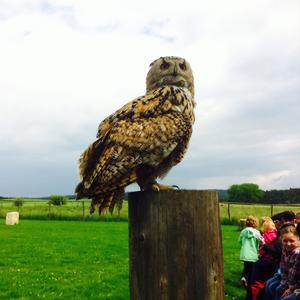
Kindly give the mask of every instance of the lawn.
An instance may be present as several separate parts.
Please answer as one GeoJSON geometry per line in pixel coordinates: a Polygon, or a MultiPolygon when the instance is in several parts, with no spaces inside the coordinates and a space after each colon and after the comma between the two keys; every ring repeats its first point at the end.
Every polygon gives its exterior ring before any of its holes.
{"type": "Polygon", "coordinates": [[[124,299],[128,299],[128,249],[127,222],[89,222],[24,220],[17,226],[6,226],[2,221],[0,227],[1,244],[0,251],[0,299],[124,299]]]}
{"type": "MultiPolygon", "coordinates": [[[[98,220],[99,218],[97,211],[92,215],[89,214],[90,200],[82,200],[78,201],[70,200],[64,205],[58,206],[53,205],[49,205],[49,201],[45,200],[41,200],[23,199],[23,207],[16,207],[14,204],[15,199],[3,200],[0,199],[0,218],[5,218],[7,212],[12,211],[19,211],[22,219],[47,219],[70,220],[98,220]]],[[[128,202],[124,201],[122,210],[119,213],[116,208],[112,216],[110,213],[101,216],[102,219],[106,219],[127,220],[128,202]]]]}
{"type": "MultiPolygon", "coordinates": [[[[1,245],[0,250],[0,299],[124,299],[128,299],[128,222],[98,222],[22,220],[18,226],[6,226],[1,219],[0,228],[1,245]]],[[[228,295],[227,299],[242,299],[244,292],[239,285],[239,278],[241,267],[239,259],[239,247],[237,240],[239,232],[236,226],[222,226],[225,267],[225,288],[228,295]]]]}
{"type": "MultiPolygon", "coordinates": [[[[113,215],[106,214],[99,217],[96,212],[93,216],[88,215],[89,201],[68,201],[66,205],[60,206],[48,206],[48,201],[38,200],[24,200],[24,205],[20,208],[21,223],[16,226],[6,226],[3,219],[8,211],[19,210],[14,205],[13,200],[0,200],[0,299],[128,299],[128,233],[127,212],[128,208],[126,200],[120,213],[116,211],[113,215]]],[[[239,259],[239,247],[237,240],[239,233],[237,226],[222,226],[223,238],[225,283],[226,299],[243,299],[245,292],[239,285],[239,278],[242,265],[239,259]]],[[[270,214],[270,205],[248,205],[230,204],[231,221],[237,223],[239,219],[251,214],[261,217],[270,214]]],[[[220,210],[222,224],[228,223],[228,204],[220,203],[220,210]]],[[[300,206],[284,206],[274,205],[273,209],[274,213],[285,210],[300,211],[300,206]]]]}
{"type": "MultiPolygon", "coordinates": [[[[100,220],[97,212],[91,216],[89,213],[90,200],[79,201],[69,200],[66,205],[59,206],[49,205],[47,200],[40,200],[24,199],[22,208],[14,206],[14,199],[4,200],[0,200],[0,218],[5,218],[7,212],[12,211],[19,211],[22,219],[45,219],[68,220],[100,220]]],[[[266,204],[230,204],[230,220],[229,222],[228,209],[228,204],[220,203],[220,212],[221,222],[224,224],[238,224],[240,218],[244,218],[249,215],[254,215],[260,218],[264,216],[269,216],[271,213],[271,206],[266,204]]],[[[120,220],[127,221],[128,217],[128,202],[124,200],[122,209],[119,213],[115,208],[113,215],[106,213],[100,217],[103,220],[114,220],[118,221],[120,220]]],[[[300,205],[277,205],[273,205],[273,211],[274,214],[281,211],[287,210],[300,211],[300,205]]]]}

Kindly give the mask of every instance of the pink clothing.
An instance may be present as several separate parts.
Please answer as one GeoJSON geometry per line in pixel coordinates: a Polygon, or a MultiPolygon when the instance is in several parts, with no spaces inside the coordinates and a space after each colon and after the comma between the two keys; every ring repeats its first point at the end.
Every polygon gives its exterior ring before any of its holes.
{"type": "Polygon", "coordinates": [[[273,244],[275,239],[276,239],[277,235],[277,230],[275,229],[270,229],[263,233],[263,237],[265,241],[265,243],[269,245],[273,244]]]}
{"type": "MultiPolygon", "coordinates": [[[[275,229],[271,229],[266,231],[263,233],[263,236],[265,244],[272,246],[275,242],[277,235],[277,230],[275,229]]],[[[260,246],[259,251],[259,256],[264,259],[269,261],[273,260],[273,256],[269,254],[264,252],[263,247],[264,246],[260,246]]]]}

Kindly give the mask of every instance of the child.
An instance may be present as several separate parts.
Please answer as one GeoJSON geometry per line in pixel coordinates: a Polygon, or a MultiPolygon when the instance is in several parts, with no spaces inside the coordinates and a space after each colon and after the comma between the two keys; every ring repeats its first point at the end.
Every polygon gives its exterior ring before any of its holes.
{"type": "Polygon", "coordinates": [[[289,226],[284,228],[281,232],[282,252],[281,264],[282,275],[281,279],[280,284],[276,289],[275,300],[294,300],[298,298],[297,291],[300,287],[300,243],[299,230],[297,230],[295,226],[289,226]]]}
{"type": "Polygon", "coordinates": [[[246,228],[241,231],[239,238],[239,242],[241,245],[240,260],[244,262],[244,268],[242,273],[241,282],[246,288],[252,275],[253,265],[258,259],[258,251],[259,243],[258,239],[262,239],[260,232],[256,229],[258,226],[258,219],[250,215],[246,220],[246,228]]]}
{"type": "MultiPolygon", "coordinates": [[[[294,223],[295,213],[291,211],[283,211],[285,212],[278,213],[272,216],[272,220],[273,220],[277,229],[277,238],[274,245],[270,246],[265,244],[264,246],[264,251],[266,251],[273,255],[276,260],[280,262],[282,251],[280,236],[281,231],[286,227],[294,223]]],[[[267,282],[265,286],[264,291],[263,300],[269,300],[275,298],[275,293],[276,289],[280,284],[281,278],[281,274],[280,269],[278,264],[279,271],[271,278],[267,282]]]]}
{"type": "Polygon", "coordinates": [[[277,231],[276,227],[274,223],[270,217],[265,217],[262,226],[262,230],[261,228],[262,233],[263,241],[259,249],[259,254],[260,258],[262,258],[267,261],[273,261],[273,256],[265,251],[263,245],[270,245],[270,246],[274,245],[277,235],[277,231]]]}
{"type": "Polygon", "coordinates": [[[254,263],[251,277],[250,282],[248,281],[246,300],[256,300],[261,298],[264,287],[267,280],[273,276],[277,268],[277,261],[271,253],[264,250],[264,245],[274,246],[277,236],[277,230],[274,223],[270,217],[264,217],[263,220],[262,228],[263,238],[261,244],[259,248],[259,259],[254,263]]]}

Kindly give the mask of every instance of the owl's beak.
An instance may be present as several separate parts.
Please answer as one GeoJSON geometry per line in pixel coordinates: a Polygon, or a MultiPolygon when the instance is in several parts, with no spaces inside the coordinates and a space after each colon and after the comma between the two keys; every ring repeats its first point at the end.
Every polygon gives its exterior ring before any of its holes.
{"type": "Polygon", "coordinates": [[[174,68],[172,75],[175,77],[176,77],[178,73],[177,70],[177,65],[175,65],[174,68]]]}

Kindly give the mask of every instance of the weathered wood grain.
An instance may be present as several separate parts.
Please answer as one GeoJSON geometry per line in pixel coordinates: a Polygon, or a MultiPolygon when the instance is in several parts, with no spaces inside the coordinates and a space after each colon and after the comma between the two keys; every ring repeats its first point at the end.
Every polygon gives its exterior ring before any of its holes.
{"type": "Polygon", "coordinates": [[[137,192],[129,194],[129,213],[130,291],[132,300],[166,300],[191,300],[195,299],[204,300],[224,300],[223,263],[219,216],[218,197],[216,192],[210,191],[188,190],[173,190],[171,191],[149,192],[137,192]]]}

